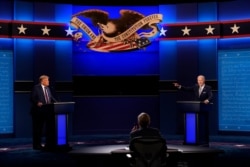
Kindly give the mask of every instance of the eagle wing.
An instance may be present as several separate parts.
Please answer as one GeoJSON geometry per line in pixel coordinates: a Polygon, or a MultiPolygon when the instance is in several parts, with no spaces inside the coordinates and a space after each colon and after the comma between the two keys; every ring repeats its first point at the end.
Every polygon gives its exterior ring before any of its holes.
{"type": "Polygon", "coordinates": [[[78,13],[72,16],[73,17],[77,16],[81,16],[85,17],[90,18],[94,26],[98,26],[98,23],[105,24],[106,24],[109,18],[109,14],[105,11],[96,9],[89,9],[91,10],[86,10],[78,13]]]}
{"type": "Polygon", "coordinates": [[[138,12],[132,10],[128,10],[122,9],[124,10],[120,10],[121,18],[120,17],[121,22],[128,27],[132,26],[135,23],[145,17],[144,15],[138,12]]]}
{"type": "MultiPolygon", "coordinates": [[[[124,24],[128,28],[138,21],[145,17],[146,16],[136,11],[131,10],[127,10],[123,9],[124,10],[120,10],[121,18],[121,19],[124,24]]],[[[151,27],[147,25],[146,25],[141,28],[145,29],[151,29],[151,27]]]]}

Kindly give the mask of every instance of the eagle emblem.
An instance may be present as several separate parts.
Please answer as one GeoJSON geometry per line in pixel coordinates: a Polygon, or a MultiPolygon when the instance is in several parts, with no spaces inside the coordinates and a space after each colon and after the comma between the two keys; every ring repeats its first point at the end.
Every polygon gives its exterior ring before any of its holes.
{"type": "MultiPolygon", "coordinates": [[[[162,15],[158,14],[154,14],[146,16],[136,11],[124,9],[120,10],[120,18],[111,18],[108,12],[103,10],[95,9],[91,9],[82,11],[73,15],[71,21],[71,25],[79,30],[83,31],[90,37],[90,41],[87,43],[87,47],[92,50],[104,52],[125,51],[134,50],[144,48],[150,44],[151,42],[149,38],[153,36],[159,32],[157,25],[162,19],[162,15]],[[92,29],[83,21],[85,19],[91,19],[92,27],[96,28],[97,33],[92,29]]],[[[77,35],[75,40],[80,39],[77,35]]]]}

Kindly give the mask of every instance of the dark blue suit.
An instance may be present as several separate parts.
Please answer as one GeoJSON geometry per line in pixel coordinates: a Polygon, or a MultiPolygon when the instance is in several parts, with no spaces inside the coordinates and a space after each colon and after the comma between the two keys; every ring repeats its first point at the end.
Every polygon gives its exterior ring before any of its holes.
{"type": "Polygon", "coordinates": [[[208,100],[210,101],[208,102],[211,102],[213,98],[213,95],[211,86],[207,85],[205,85],[200,95],[199,94],[199,86],[200,85],[196,84],[195,85],[190,87],[182,86],[181,85],[181,90],[188,91],[193,91],[194,93],[194,100],[197,101],[203,101],[207,99],[208,100]]]}
{"type": "Polygon", "coordinates": [[[158,129],[150,127],[146,127],[148,128],[141,128],[137,130],[130,133],[130,137],[131,139],[135,137],[141,137],[139,136],[145,137],[143,136],[150,137],[161,137],[161,135],[158,129]]]}
{"type": "MultiPolygon", "coordinates": [[[[53,123],[53,114],[55,113],[49,112],[48,108],[46,104],[45,97],[42,86],[39,84],[38,84],[34,86],[32,90],[30,99],[31,101],[31,111],[33,130],[33,148],[35,148],[39,149],[40,146],[41,148],[43,134],[44,130],[44,125],[45,127],[46,145],[50,143],[51,141],[52,136],[54,132],[53,129],[49,129],[51,125],[49,124],[53,123]],[[41,102],[43,105],[39,107],[37,102],[41,102]]],[[[51,103],[55,102],[56,100],[52,94],[51,89],[48,87],[47,86],[48,94],[49,98],[51,103]]]]}
{"type": "MultiPolygon", "coordinates": [[[[129,146],[130,150],[134,150],[134,148],[131,141],[135,138],[139,137],[146,138],[151,138],[149,137],[156,138],[160,138],[164,139],[160,133],[160,131],[158,129],[150,127],[143,127],[131,132],[130,135],[130,141],[129,146]]],[[[166,146],[161,149],[164,150],[164,153],[166,149],[167,149],[167,145],[164,145],[166,146]]],[[[165,156],[166,158],[165,154],[164,154],[163,159],[164,157],[164,162],[165,160],[165,156]]]]}

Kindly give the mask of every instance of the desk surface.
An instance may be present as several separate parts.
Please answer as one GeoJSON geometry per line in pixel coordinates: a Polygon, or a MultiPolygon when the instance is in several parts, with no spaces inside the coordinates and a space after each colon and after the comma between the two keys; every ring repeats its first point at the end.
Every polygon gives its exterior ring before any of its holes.
{"type": "MultiPolygon", "coordinates": [[[[117,153],[117,154],[120,153],[124,154],[126,153],[130,153],[130,151],[127,144],[117,144],[115,145],[105,145],[89,146],[85,146],[77,148],[74,148],[68,153],[71,154],[77,155],[82,154],[89,154],[87,155],[96,154],[103,154],[107,155],[117,153]]],[[[168,146],[167,153],[173,153],[192,154],[217,154],[222,153],[225,151],[217,149],[208,147],[195,146],[187,145],[175,145],[169,144],[168,143],[167,148],[168,146]]]]}

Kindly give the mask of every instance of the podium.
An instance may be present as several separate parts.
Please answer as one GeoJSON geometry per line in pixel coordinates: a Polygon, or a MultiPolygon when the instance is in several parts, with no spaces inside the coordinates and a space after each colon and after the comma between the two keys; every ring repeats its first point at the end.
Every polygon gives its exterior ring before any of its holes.
{"type": "Polygon", "coordinates": [[[52,151],[57,150],[66,151],[71,149],[68,143],[68,115],[74,111],[74,106],[75,102],[56,102],[54,103],[45,105],[46,109],[47,110],[49,114],[48,115],[46,131],[47,132],[46,137],[46,145],[48,145],[49,149],[54,150],[52,151]]]}
{"type": "Polygon", "coordinates": [[[206,104],[202,102],[198,101],[177,101],[177,105],[178,111],[182,113],[183,114],[184,128],[184,143],[182,144],[191,145],[209,146],[209,113],[212,109],[212,103],[206,104]]]}

